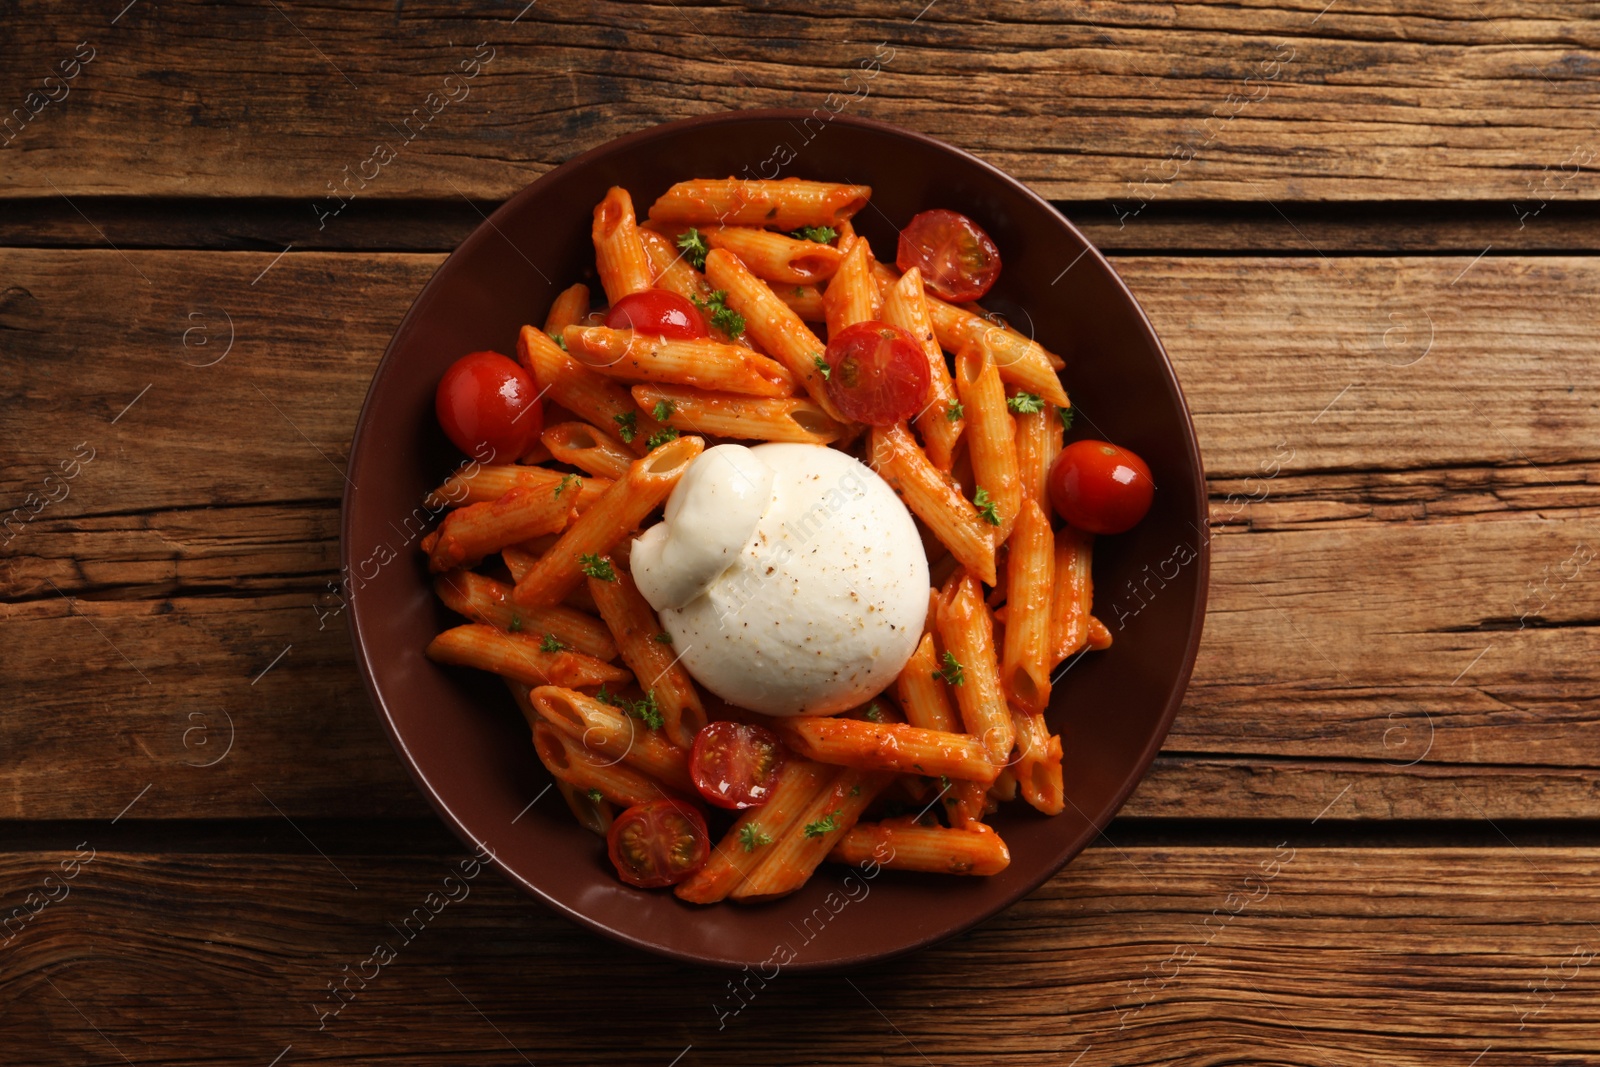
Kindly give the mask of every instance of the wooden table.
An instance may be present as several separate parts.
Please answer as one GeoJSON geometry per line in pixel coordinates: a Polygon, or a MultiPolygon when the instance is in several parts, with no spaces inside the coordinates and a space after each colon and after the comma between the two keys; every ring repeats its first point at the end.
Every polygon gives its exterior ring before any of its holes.
{"type": "Polygon", "coordinates": [[[193,0],[23,1],[0,18],[0,213],[0,442],[6,525],[0,658],[1,1059],[9,1063],[391,1064],[1194,1063],[1505,1065],[1576,1063],[1600,1050],[1600,780],[1600,565],[1600,381],[1594,330],[1600,275],[1600,4],[1421,0],[1218,3],[576,3],[201,4],[193,0]],[[938,949],[854,974],[784,975],[736,1013],[727,975],[661,962],[580,931],[487,874],[429,924],[336,1016],[327,992],[465,856],[406,779],[359,687],[343,619],[329,613],[345,452],[370,373],[403,311],[448,251],[501,199],[577,152],[657,121],[739,106],[820,106],[881,43],[893,56],[851,110],[946,138],[1033,184],[1110,254],[1166,341],[1195,416],[1211,481],[1215,563],[1205,640],[1186,704],[1153,771],[1099,843],[1022,904],[938,949]],[[430,113],[481,41],[492,53],[461,97],[430,113]],[[396,155],[362,186],[349,181],[385,143],[396,155]],[[360,190],[337,215],[331,188],[360,190]]]}

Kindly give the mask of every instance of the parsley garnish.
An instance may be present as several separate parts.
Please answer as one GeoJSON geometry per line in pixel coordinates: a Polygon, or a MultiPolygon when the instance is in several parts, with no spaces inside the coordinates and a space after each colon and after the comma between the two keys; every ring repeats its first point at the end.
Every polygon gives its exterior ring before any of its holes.
{"type": "Polygon", "coordinates": [[[542,640],[540,647],[541,651],[548,653],[558,653],[566,650],[567,646],[563,643],[553,634],[545,634],[542,640]]]}
{"type": "Polygon", "coordinates": [[[662,399],[655,404],[652,410],[652,417],[659,422],[666,422],[676,409],[675,403],[669,400],[662,399]]]}
{"type": "Polygon", "coordinates": [[[851,796],[860,796],[861,788],[859,783],[852,786],[850,793],[851,796]]]}
{"type": "Polygon", "coordinates": [[[661,713],[653,689],[640,700],[635,702],[626,709],[628,713],[641,720],[650,729],[654,730],[661,729],[664,724],[664,719],[661,713]]]}
{"type": "Polygon", "coordinates": [[[697,229],[689,228],[679,236],[676,242],[677,247],[683,251],[688,262],[697,270],[703,270],[709,248],[704,239],[697,229]]]}
{"type": "Polygon", "coordinates": [[[814,358],[813,363],[825,381],[830,380],[832,367],[826,360],[822,354],[817,354],[814,358]]]}
{"type": "Polygon", "coordinates": [[[622,414],[615,415],[611,418],[619,427],[619,435],[625,443],[632,443],[637,434],[637,412],[629,411],[622,414]]]}
{"type": "Polygon", "coordinates": [[[1041,397],[1024,391],[1019,391],[1016,395],[1007,399],[1006,404],[1009,410],[1015,413],[1024,414],[1038,413],[1044,410],[1044,403],[1041,397]]]}
{"type": "Polygon", "coordinates": [[[772,843],[772,838],[767,833],[753,825],[747,825],[740,828],[738,835],[740,842],[747,853],[752,852],[758,847],[772,843]]]}
{"type": "Polygon", "coordinates": [[[876,723],[881,723],[885,721],[883,714],[878,705],[875,702],[867,706],[863,713],[865,720],[876,723]]]}
{"type": "Polygon", "coordinates": [[[964,405],[960,402],[953,402],[947,407],[946,414],[947,421],[954,422],[964,417],[964,405]]]}
{"type": "Polygon", "coordinates": [[[673,644],[672,634],[666,632],[662,632],[654,635],[653,640],[662,644],[673,644]]]}
{"type": "Polygon", "coordinates": [[[566,473],[561,479],[554,491],[554,497],[559,498],[565,490],[573,485],[578,484],[580,480],[578,475],[571,473],[566,473]]]}
{"type": "Polygon", "coordinates": [[[562,333],[558,333],[551,335],[553,340],[562,351],[567,351],[568,349],[562,333]]]}
{"type": "Polygon", "coordinates": [[[986,489],[978,487],[974,496],[973,503],[981,517],[991,525],[997,526],[1001,524],[997,511],[997,504],[990,496],[986,489]]]}
{"type": "Polygon", "coordinates": [[[582,573],[589,577],[604,581],[616,581],[616,574],[610,561],[596,554],[585,553],[579,556],[580,566],[582,573]]]}
{"type": "Polygon", "coordinates": [[[1058,408],[1058,415],[1062,423],[1064,429],[1071,430],[1075,416],[1075,409],[1069,408],[1058,408]]]}
{"type": "Polygon", "coordinates": [[[792,232],[791,236],[803,240],[826,244],[830,244],[837,238],[838,234],[834,228],[825,226],[805,226],[792,232]]]}
{"type": "Polygon", "coordinates": [[[648,450],[652,450],[679,437],[679,431],[671,427],[664,427],[663,429],[652,435],[647,439],[646,444],[648,450]]]}
{"type": "Polygon", "coordinates": [[[941,657],[942,668],[932,672],[932,677],[936,680],[943,680],[948,684],[960,686],[964,684],[964,674],[962,665],[950,651],[944,651],[941,657]]]}
{"type": "Polygon", "coordinates": [[[816,838],[837,830],[840,824],[841,810],[836,809],[821,819],[805,825],[803,832],[807,838],[816,838]]]}
{"type": "Polygon", "coordinates": [[[715,290],[707,298],[691,297],[692,303],[703,312],[708,312],[710,324],[732,338],[736,338],[743,334],[746,324],[744,317],[736,311],[726,306],[726,290],[715,290]]]}
{"type": "Polygon", "coordinates": [[[602,802],[604,798],[602,792],[596,788],[592,788],[586,791],[586,796],[593,802],[598,803],[602,802]]]}
{"type": "Polygon", "coordinates": [[[601,702],[611,706],[626,709],[628,705],[626,699],[613,696],[607,690],[606,686],[603,683],[594,698],[601,702]]]}
{"type": "Polygon", "coordinates": [[[514,633],[520,632],[522,628],[522,621],[520,615],[513,613],[508,627],[508,631],[514,633]]]}

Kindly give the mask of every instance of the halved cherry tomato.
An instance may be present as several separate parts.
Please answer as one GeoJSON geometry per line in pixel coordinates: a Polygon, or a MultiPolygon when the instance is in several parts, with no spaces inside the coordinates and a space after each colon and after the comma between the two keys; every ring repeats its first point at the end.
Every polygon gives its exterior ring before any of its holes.
{"type": "Polygon", "coordinates": [[[1057,513],[1071,525],[1094,534],[1116,534],[1128,530],[1142,519],[1150,507],[1155,487],[1148,466],[1136,453],[1103,441],[1081,440],[1066,446],[1053,464],[1048,481],[1050,498],[1057,513]]]}
{"type": "Polygon", "coordinates": [[[608,853],[622,881],[644,888],[656,888],[680,883],[705,864],[709,856],[709,834],[702,815],[687,804],[668,798],[631,806],[614,820],[607,834],[608,853]]]}
{"type": "Polygon", "coordinates": [[[605,318],[607,328],[634,330],[651,335],[680,339],[706,338],[708,333],[703,317],[690,301],[676,293],[661,289],[649,289],[624,296],[611,307],[605,318]]]}
{"type": "Polygon", "coordinates": [[[935,209],[915,215],[899,237],[896,261],[902,272],[918,266],[927,287],[949,302],[962,302],[980,299],[994,285],[1001,268],[1001,258],[997,247],[987,233],[966,216],[945,209],[935,209]]]}
{"type": "Polygon", "coordinates": [[[786,750],[773,732],[762,727],[729,721],[718,721],[704,727],[696,734],[690,757],[690,772],[697,789],[706,800],[719,807],[738,810],[763,805],[769,800],[786,757],[786,750]]]}
{"type": "Polygon", "coordinates": [[[831,340],[823,357],[829,368],[826,383],[827,392],[839,411],[849,419],[882,427],[916,415],[927,401],[931,375],[927,354],[907,331],[880,321],[867,321],[847,327],[831,340]]]}
{"type": "Polygon", "coordinates": [[[541,396],[530,373],[505,355],[490,351],[479,351],[460,358],[443,374],[436,391],[436,417],[447,436],[460,450],[484,462],[513,463],[541,433],[543,420],[541,396]]]}

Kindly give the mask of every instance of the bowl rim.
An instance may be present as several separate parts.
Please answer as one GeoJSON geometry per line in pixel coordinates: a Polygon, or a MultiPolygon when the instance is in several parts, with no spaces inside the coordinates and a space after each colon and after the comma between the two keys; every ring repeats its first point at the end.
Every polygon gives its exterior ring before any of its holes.
{"type": "MultiPolygon", "coordinates": [[[[875,950],[815,961],[794,960],[784,968],[798,972],[835,970],[881,962],[916,952],[970,930],[1017,903],[1060,872],[1098,836],[1148,774],[1186,694],[1199,649],[1209,593],[1210,536],[1202,536],[1196,555],[1196,595],[1188,626],[1188,640],[1167,702],[1136,760],[1135,769],[1098,813],[1082,813],[1088,825],[1060,856],[1003,898],[954,926],[916,936],[890,949],[875,950]]],[[[720,111],[647,126],[602,143],[555,167],[513,194],[455,247],[418,292],[376,364],[352,434],[347,470],[355,467],[363,449],[376,386],[397,347],[409,336],[445,268],[460,254],[498,237],[498,223],[516,212],[561,173],[637,145],[684,130],[750,121],[800,121],[814,116],[811,110],[796,107],[720,111]]],[[[835,113],[829,121],[918,142],[976,165],[1055,217],[1101,265],[1134,310],[1176,392],[1183,414],[1181,441],[1194,466],[1188,490],[1197,516],[1208,513],[1206,478],[1191,411],[1172,362],[1148,316],[1119,273],[1066,216],[1025,183],[966,150],[921,132],[867,117],[835,113]]],[[[377,683],[354,591],[348,595],[347,627],[364,689],[409,777],[444,823],[461,841],[482,844],[423,773],[399,730],[377,683]]],[[[491,853],[489,861],[513,883],[558,914],[608,938],[648,953],[695,965],[734,970],[740,965],[659,944],[610,926],[559,900],[491,853]]],[[[340,574],[349,573],[355,487],[347,480],[341,497],[340,574]]]]}

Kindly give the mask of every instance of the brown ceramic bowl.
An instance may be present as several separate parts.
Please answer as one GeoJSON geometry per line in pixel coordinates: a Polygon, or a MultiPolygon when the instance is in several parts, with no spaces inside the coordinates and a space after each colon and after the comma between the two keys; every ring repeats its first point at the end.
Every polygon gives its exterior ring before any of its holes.
{"type": "Polygon", "coordinates": [[[866,963],[932,944],[982,921],[1039,886],[1096,836],[1145,774],[1178,708],[1196,656],[1207,588],[1206,493],[1193,428],[1172,369],[1146,317],[1112,268],[1059,213],[1019,182],[952,146],[885,124],[825,112],[755,111],[720,114],[658,126],[615,140],[554,170],[513,197],[467,238],[430,280],[403,321],[376,371],[354,435],[343,515],[342,560],[351,585],[349,616],[360,670],[397,751],[440,816],[465,842],[487,844],[505,874],[558,911],[607,936],[678,959],[735,967],[747,964],[812,969],[866,963]],[[618,882],[600,839],[577,826],[554,789],[528,807],[549,783],[516,708],[497,681],[428,662],[422,651],[437,631],[460,622],[435,601],[416,541],[423,497],[460,459],[434,424],[433,387],[453,359],[480,348],[512,353],[520,325],[541,322],[556,292],[580,279],[597,291],[589,233],[592,207],[613,183],[627,187],[642,211],[674,181],[725,175],[799,177],[870,184],[875,195],[855,222],[883,259],[893,261],[896,229],[919,210],[942,206],[968,214],[988,230],[1002,251],[1005,269],[986,303],[1068,359],[1064,379],[1080,414],[1070,437],[1097,436],[1132,448],[1147,460],[1159,489],[1151,513],[1130,533],[1100,540],[1095,554],[1096,610],[1116,637],[1111,650],[1079,659],[1056,685],[1049,720],[1065,745],[1066,812],[1049,819],[1017,802],[992,820],[1012,851],[1010,867],[990,878],[879,872],[875,879],[826,863],[800,892],[773,904],[696,907],[618,882]]]}

